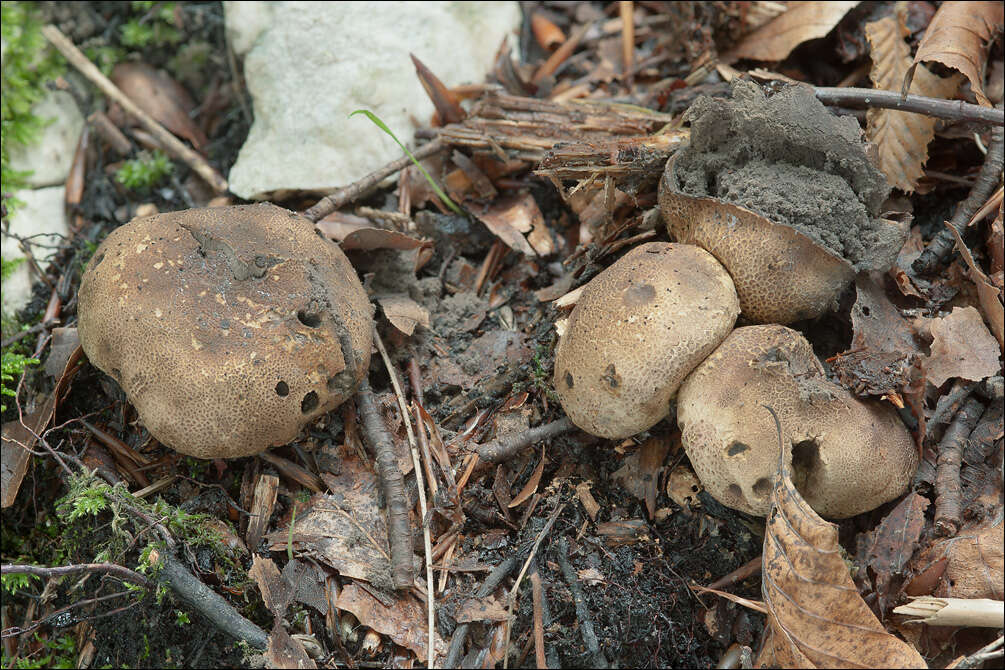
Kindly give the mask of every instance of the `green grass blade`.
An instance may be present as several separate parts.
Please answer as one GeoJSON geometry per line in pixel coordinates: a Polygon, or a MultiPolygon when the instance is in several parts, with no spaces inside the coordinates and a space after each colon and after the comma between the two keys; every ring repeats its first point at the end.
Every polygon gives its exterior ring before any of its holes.
{"type": "Polygon", "coordinates": [[[421,172],[439,198],[453,211],[459,215],[463,216],[463,212],[441,188],[405,145],[401,143],[395,135],[380,118],[368,110],[363,109],[359,109],[352,112],[349,116],[351,117],[359,114],[363,114],[368,118],[379,128],[391,137],[401,148],[421,172]]]}

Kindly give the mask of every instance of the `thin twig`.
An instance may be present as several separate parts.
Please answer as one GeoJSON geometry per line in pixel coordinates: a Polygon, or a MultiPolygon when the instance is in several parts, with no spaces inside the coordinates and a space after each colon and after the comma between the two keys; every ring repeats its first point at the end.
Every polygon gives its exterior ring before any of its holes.
{"type": "Polygon", "coordinates": [[[168,152],[185,162],[217,192],[226,192],[229,184],[203,157],[187,146],[139,107],[130,99],[95,66],[87,58],[55,25],[47,25],[40,29],[42,33],[70,63],[101,90],[107,97],[116,102],[135,118],[162,143],[168,152]]]}
{"type": "Polygon", "coordinates": [[[733,571],[708,585],[708,589],[722,589],[733,585],[761,572],[762,566],[762,556],[759,555],[733,571]]]}
{"type": "Polygon", "coordinates": [[[1001,659],[1003,656],[1003,644],[1005,644],[1005,637],[999,636],[998,638],[984,647],[970,655],[965,657],[952,666],[957,670],[967,670],[982,667],[986,662],[997,658],[1001,659]]]}
{"type": "MultiPolygon", "coordinates": [[[[984,163],[975,179],[974,184],[967,198],[959,204],[948,224],[961,234],[973,216],[991,196],[1000,183],[1005,157],[1005,129],[999,126],[991,130],[991,137],[984,163]]],[[[912,264],[912,269],[919,274],[932,272],[953,251],[955,240],[952,232],[946,227],[937,233],[918,257],[912,264]]],[[[1000,116],[1003,112],[1001,102],[996,111],[1000,116]]]]}
{"type": "Polygon", "coordinates": [[[563,577],[568,585],[573,597],[580,632],[587,649],[591,655],[591,661],[595,667],[607,667],[606,659],[600,652],[599,644],[587,606],[585,598],[577,576],[568,559],[568,545],[564,536],[558,539],[557,558],[563,577]]]}
{"type": "Polygon", "coordinates": [[[374,324],[372,330],[373,338],[389,375],[406,429],[415,474],[422,521],[426,575],[427,624],[428,630],[427,653],[427,668],[433,668],[435,659],[434,638],[434,625],[435,595],[432,562],[432,550],[426,499],[420,460],[416,441],[402,389],[390,358],[374,324]]]}
{"type": "MultiPolygon", "coordinates": [[[[374,190],[384,179],[401,170],[411,164],[411,158],[406,155],[389,163],[349,185],[339,189],[328,195],[303,212],[303,216],[314,223],[338,209],[360,198],[364,197],[374,190]]],[[[416,160],[421,160],[429,157],[447,148],[447,145],[436,139],[416,149],[413,154],[416,160]]]]}
{"type": "Polygon", "coordinates": [[[937,495],[936,500],[935,522],[936,530],[940,535],[955,536],[961,524],[962,514],[962,490],[960,478],[963,444],[973,430],[985,409],[983,403],[976,398],[970,398],[960,409],[942,438],[938,450],[938,459],[935,486],[937,495]]]}
{"type": "Polygon", "coordinates": [[[543,593],[540,576],[535,562],[532,566],[530,574],[532,589],[533,617],[533,635],[535,651],[535,661],[538,668],[548,668],[548,663],[546,658],[544,638],[543,593]]]}
{"type": "Polygon", "coordinates": [[[88,572],[109,574],[129,582],[148,588],[154,587],[146,577],[123,566],[110,563],[88,563],[54,567],[50,567],[14,564],[7,564],[0,566],[0,574],[29,574],[49,578],[88,572]]]}
{"type": "Polygon", "coordinates": [[[478,456],[483,460],[493,463],[503,462],[513,457],[522,450],[536,443],[562,435],[577,428],[567,416],[562,418],[524,431],[515,435],[508,436],[500,440],[494,440],[478,447],[478,456]]]}
{"type": "Polygon", "coordinates": [[[409,506],[405,492],[404,479],[398,466],[392,438],[385,425],[376,406],[368,381],[364,379],[361,383],[356,398],[357,408],[367,440],[374,452],[378,475],[382,485],[388,515],[388,540],[391,558],[392,583],[396,589],[406,589],[411,587],[414,581],[412,566],[412,546],[408,512],[409,506]]]}
{"type": "Polygon", "coordinates": [[[961,101],[954,101],[915,95],[901,96],[900,92],[859,88],[814,87],[815,96],[824,104],[837,106],[882,108],[921,114],[954,121],[971,121],[1000,127],[1005,126],[1005,115],[1003,111],[961,101]]]}
{"type": "MultiPolygon", "coordinates": [[[[516,556],[509,556],[497,565],[488,575],[473,595],[475,599],[483,599],[492,594],[502,581],[517,565],[516,556]]],[[[456,627],[452,636],[444,666],[446,668],[452,668],[456,667],[461,655],[470,625],[469,623],[462,623],[456,627]]]]}
{"type": "Polygon", "coordinates": [[[523,566],[509,594],[507,611],[508,615],[505,625],[505,642],[503,656],[503,669],[508,668],[508,661],[513,611],[521,583],[539,548],[544,538],[549,532],[565,506],[564,502],[557,507],[539,533],[523,566]]]}
{"type": "Polygon", "coordinates": [[[977,382],[967,382],[959,381],[950,392],[940,398],[932,415],[926,423],[927,429],[930,430],[936,426],[943,424],[952,416],[959,403],[967,399],[978,385],[977,382]]]}

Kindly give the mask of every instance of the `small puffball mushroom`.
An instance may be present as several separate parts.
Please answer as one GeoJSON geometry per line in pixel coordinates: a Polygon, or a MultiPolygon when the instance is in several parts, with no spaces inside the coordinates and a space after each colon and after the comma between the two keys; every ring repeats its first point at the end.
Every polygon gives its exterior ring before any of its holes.
{"type": "Polygon", "coordinates": [[[695,246],[666,243],[648,243],[636,247],[586,284],[556,348],[554,386],[564,409],[575,425],[594,435],[610,438],[628,437],[649,428],[668,415],[671,398],[686,375],[724,339],[734,325],[740,305],[728,273],[709,253],[695,246]]]}
{"type": "Polygon", "coordinates": [[[79,333],[82,347],[92,363],[119,383],[152,436],[181,453],[202,458],[232,458],[250,455],[292,441],[303,426],[350,397],[368,369],[371,350],[372,309],[352,265],[337,246],[316,234],[313,224],[293,212],[268,204],[179,211],[137,219],[113,231],[98,248],[84,275],[79,293],[79,333]]]}
{"type": "Polygon", "coordinates": [[[784,444],[791,445],[791,479],[809,505],[824,517],[845,518],[869,511],[905,492],[919,462],[912,438],[891,406],[878,402],[863,402],[828,380],[808,341],[795,331],[779,325],[739,327],[684,381],[678,394],[678,417],[684,447],[698,476],[710,494],[725,505],[753,515],[765,515],[769,509],[774,477],[779,465],[779,443],[775,424],[765,405],[778,412],[784,444]]]}

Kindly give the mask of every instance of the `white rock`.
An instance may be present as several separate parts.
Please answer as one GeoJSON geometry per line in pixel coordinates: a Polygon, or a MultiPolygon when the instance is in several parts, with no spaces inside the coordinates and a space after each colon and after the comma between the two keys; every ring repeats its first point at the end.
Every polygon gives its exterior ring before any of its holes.
{"type": "Polygon", "coordinates": [[[502,40],[518,28],[521,14],[516,2],[338,2],[299,2],[264,3],[224,2],[228,37],[237,52],[247,49],[244,70],[248,88],[254,101],[254,123],[229,177],[231,191],[244,198],[264,197],[270,191],[281,189],[309,189],[328,191],[350,183],[402,154],[394,142],[362,115],[348,119],[350,112],[363,107],[376,113],[404,143],[412,140],[413,118],[425,124],[434,110],[415,74],[409,52],[424,62],[448,87],[485,80],[502,40]]]}
{"type": "Polygon", "coordinates": [[[66,180],[85,121],[71,95],[63,91],[53,91],[33,106],[32,114],[42,119],[54,119],[39,133],[38,141],[28,146],[16,144],[11,146],[10,166],[12,170],[34,172],[26,178],[27,185],[36,188],[62,184],[66,180]]]}
{"type": "MultiPolygon", "coordinates": [[[[23,202],[9,218],[9,229],[0,240],[0,255],[6,260],[25,257],[16,238],[24,238],[31,245],[32,255],[43,271],[61,241],[60,237],[69,235],[64,213],[64,186],[59,186],[16,192],[15,197],[23,202]]],[[[24,307],[30,301],[32,285],[38,279],[27,262],[22,262],[2,286],[2,308],[4,313],[12,314],[24,307]]]]}

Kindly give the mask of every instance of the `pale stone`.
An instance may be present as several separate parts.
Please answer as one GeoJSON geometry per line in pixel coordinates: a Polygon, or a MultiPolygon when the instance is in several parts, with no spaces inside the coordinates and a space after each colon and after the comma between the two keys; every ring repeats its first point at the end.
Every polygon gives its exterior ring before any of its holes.
{"type": "MultiPolygon", "coordinates": [[[[23,238],[31,245],[32,255],[43,271],[61,243],[61,238],[69,235],[64,213],[64,187],[62,185],[32,190],[21,190],[14,196],[23,203],[9,217],[9,228],[0,239],[0,254],[6,261],[24,257],[17,238],[23,238]]],[[[12,314],[21,309],[30,301],[33,282],[39,280],[28,263],[24,262],[17,267],[12,275],[3,281],[2,292],[2,308],[4,313],[12,314]]]]}
{"type": "Polygon", "coordinates": [[[515,2],[250,3],[241,1],[224,3],[228,36],[237,53],[247,48],[244,65],[245,78],[254,103],[254,123],[229,177],[231,191],[244,198],[263,198],[268,192],[283,189],[331,190],[350,183],[401,155],[400,147],[362,115],[348,118],[350,112],[362,108],[374,111],[403,142],[411,141],[415,121],[426,124],[434,110],[414,71],[409,52],[426,64],[448,87],[484,81],[505,36],[512,37],[522,18],[515,2]]]}
{"type": "Polygon", "coordinates": [[[28,186],[35,188],[61,184],[66,180],[84,124],[84,119],[70,94],[63,91],[52,91],[32,107],[32,114],[44,120],[53,119],[39,133],[37,141],[27,146],[12,144],[10,148],[10,166],[12,170],[33,172],[25,180],[28,186]]]}

